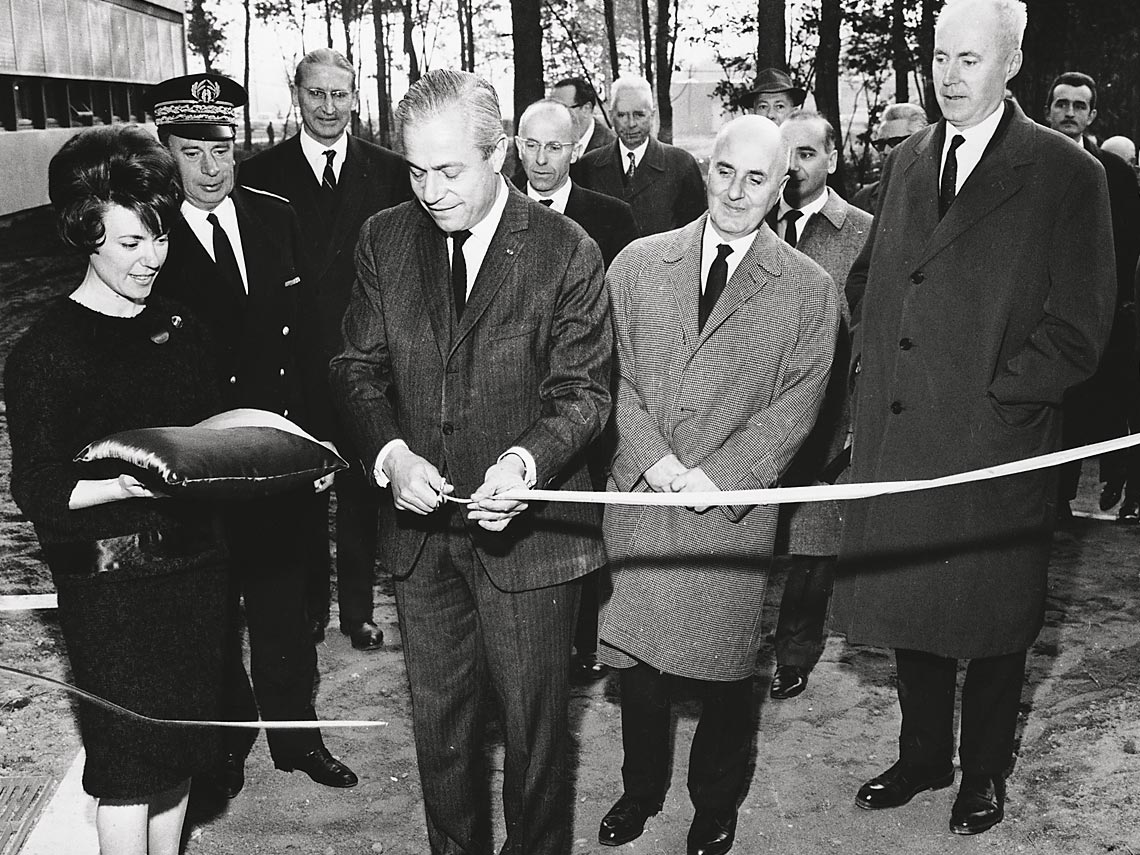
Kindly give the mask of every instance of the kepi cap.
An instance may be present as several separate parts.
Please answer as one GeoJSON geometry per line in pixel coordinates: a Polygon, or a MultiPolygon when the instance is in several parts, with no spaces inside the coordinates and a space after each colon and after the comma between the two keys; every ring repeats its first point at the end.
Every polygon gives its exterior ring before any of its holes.
{"type": "Polygon", "coordinates": [[[152,111],[158,128],[183,138],[201,140],[233,140],[236,135],[235,109],[247,103],[247,93],[242,86],[228,77],[210,73],[199,73],[166,80],[156,85],[151,92],[152,111]]]}
{"type": "Polygon", "coordinates": [[[786,91],[790,93],[795,106],[801,106],[805,100],[806,92],[803,88],[795,85],[787,73],[777,68],[767,68],[758,72],[751,94],[753,95],[777,93],[786,91]]]}

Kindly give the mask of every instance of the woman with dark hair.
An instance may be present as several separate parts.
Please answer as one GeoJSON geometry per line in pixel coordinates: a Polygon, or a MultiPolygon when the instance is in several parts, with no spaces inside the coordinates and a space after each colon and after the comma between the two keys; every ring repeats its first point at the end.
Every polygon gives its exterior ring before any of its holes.
{"type": "MultiPolygon", "coordinates": [[[[8,359],[4,379],[12,457],[12,495],[33,523],[58,593],[59,619],[77,685],[145,716],[168,719],[212,719],[218,717],[226,560],[210,507],[165,497],[108,463],[75,463],[72,458],[90,441],[127,429],[192,424],[217,411],[219,401],[201,328],[174,304],[147,297],[167,254],[167,234],[178,213],[182,195],[176,165],[159,142],[135,125],[93,128],[68,140],[49,166],[49,192],[63,240],[89,257],[86,275],[69,297],[61,300],[18,342],[8,359]]],[[[142,723],[84,701],[77,712],[86,754],[83,787],[98,799],[97,828],[103,855],[177,855],[191,775],[217,765],[220,747],[217,730],[142,723]]]]}

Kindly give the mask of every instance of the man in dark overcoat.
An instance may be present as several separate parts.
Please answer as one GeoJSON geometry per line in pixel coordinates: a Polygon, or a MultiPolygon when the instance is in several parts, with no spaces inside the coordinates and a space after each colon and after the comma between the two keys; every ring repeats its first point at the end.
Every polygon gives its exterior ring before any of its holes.
{"type": "Polygon", "coordinates": [[[618,138],[616,142],[584,154],[571,169],[572,180],[588,188],[626,201],[632,207],[640,235],[650,235],[677,228],[695,220],[706,208],[704,184],[696,160],[684,149],[660,141],[651,133],[656,112],[651,87],[644,78],[628,75],[615,80],[611,94],[612,114],[618,138]]]}
{"type": "Polygon", "coordinates": [[[579,156],[596,149],[612,145],[617,138],[613,130],[606,124],[597,120],[595,112],[598,102],[597,92],[589,82],[581,77],[574,76],[562,79],[555,83],[550,91],[550,98],[564,104],[571,111],[579,144],[579,156]]]}
{"type": "Polygon", "coordinates": [[[357,248],[357,277],[343,325],[344,349],[330,364],[332,390],[368,472],[392,494],[381,506],[381,558],[394,575],[431,853],[490,853],[492,836],[483,741],[484,705],[494,693],[500,702],[506,748],[502,787],[506,838],[501,851],[513,855],[562,855],[570,849],[571,798],[566,757],[570,645],[578,599],[577,579],[605,563],[597,507],[553,502],[529,506],[496,495],[527,486],[589,490],[582,454],[609,418],[612,338],[600,251],[579,225],[509,187],[501,173],[507,145],[494,88],[468,72],[434,70],[420,78],[396,110],[415,200],[378,213],[366,223],[357,248]]]}
{"type": "MultiPolygon", "coordinates": [[[[853,482],[930,478],[1056,451],[1060,445],[1062,395],[1094,371],[1108,335],[1115,291],[1112,239],[1106,184],[1100,164],[1063,137],[1028,120],[1014,102],[1003,99],[1007,82],[1021,67],[1026,11],[1021,0],[951,0],[938,19],[933,69],[936,94],[945,119],[909,138],[887,158],[873,231],[850,276],[866,289],[855,347],[862,350],[854,420],[853,482]]],[[[850,642],[895,648],[902,719],[898,762],[859,789],[855,803],[868,810],[903,805],[917,793],[953,783],[956,660],[970,659],[962,692],[960,756],[963,779],[949,819],[952,832],[982,833],[1004,817],[1005,776],[1010,765],[1027,651],[1042,625],[1057,482],[1056,471],[1041,470],[972,484],[853,502],[848,508],[833,602],[833,629],[846,633],[850,642]]]]}
{"type": "MultiPolygon", "coordinates": [[[[156,125],[180,170],[185,196],[180,220],[171,229],[167,260],[154,289],[182,302],[208,325],[215,343],[225,406],[252,407],[278,413],[309,429],[314,395],[302,369],[309,358],[301,295],[307,275],[300,248],[300,232],[294,212],[283,198],[235,186],[233,100],[244,103],[244,88],[219,75],[198,74],[162,82],[154,89],[156,125]]],[[[294,492],[239,505],[227,512],[227,538],[234,565],[231,599],[234,633],[227,646],[227,677],[224,700],[228,719],[313,720],[317,661],[305,605],[306,554],[300,533],[315,512],[316,492],[294,492]],[[240,597],[249,633],[252,687],[244,669],[238,614],[240,597]]],[[[299,770],[328,787],[351,787],[358,782],[355,774],[326,750],[319,729],[272,730],[266,735],[275,765],[285,771],[299,770]]],[[[226,762],[217,779],[221,790],[231,798],[243,787],[245,759],[256,737],[256,730],[226,729],[226,762]]]]}
{"type": "MultiPolygon", "coordinates": [[[[787,151],[773,122],[760,116],[743,116],[723,127],[715,144],[708,187],[708,213],[684,228],[632,242],[618,257],[608,273],[618,345],[617,451],[612,464],[610,489],[626,492],[699,492],[772,487],[815,422],[832,364],[842,295],[821,267],[777,238],[763,221],[787,178],[787,151]]],[[[703,706],[690,757],[688,790],[696,811],[688,836],[688,855],[721,855],[733,846],[739,800],[745,790],[752,737],[752,679],[760,637],[760,618],[777,521],[777,506],[697,507],[607,506],[604,526],[615,591],[603,610],[600,655],[605,664],[621,669],[624,793],[600,822],[599,842],[619,846],[641,835],[647,818],[660,811],[669,782],[670,693],[675,683],[687,680],[702,694],[703,706]]]]}
{"type": "MultiPolygon", "coordinates": [[[[340,327],[354,277],[353,252],[362,225],[372,214],[412,198],[406,167],[399,155],[349,134],[346,129],[359,102],[354,69],[341,53],[321,47],[303,56],[296,69],[292,97],[302,116],[302,129],[292,137],[240,164],[241,183],[286,197],[297,214],[312,280],[306,285],[303,310],[312,321],[312,359],[303,367],[319,395],[313,406],[314,432],[334,442],[345,460],[355,460],[346,431],[336,416],[327,387],[327,363],[340,349],[340,327]]],[[[357,649],[372,650],[381,647],[384,635],[373,620],[373,580],[376,555],[376,523],[380,497],[358,465],[336,474],[336,555],[339,626],[357,649]]],[[[312,531],[314,558],[309,563],[307,602],[315,640],[322,640],[329,615],[330,564],[328,554],[328,510],[326,501],[318,503],[312,531]]]]}

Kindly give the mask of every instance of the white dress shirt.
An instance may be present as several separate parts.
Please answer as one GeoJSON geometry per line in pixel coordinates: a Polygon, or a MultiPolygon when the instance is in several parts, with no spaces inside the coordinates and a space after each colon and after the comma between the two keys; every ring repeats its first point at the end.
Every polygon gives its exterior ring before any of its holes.
{"type": "Polygon", "coordinates": [[[347,154],[347,132],[343,132],[335,143],[331,146],[323,144],[313,139],[303,128],[299,134],[302,153],[313,172],[318,184],[323,184],[323,176],[327,160],[323,153],[330,149],[336,152],[336,156],[333,160],[333,171],[339,183],[342,168],[347,154]]]}
{"type": "Polygon", "coordinates": [[[572,181],[568,178],[560,187],[548,195],[543,195],[532,187],[528,181],[526,190],[527,194],[530,198],[540,202],[549,199],[553,203],[549,206],[558,213],[565,214],[565,210],[572,187],[572,181]]]}
{"type": "MultiPolygon", "coordinates": [[[[507,184],[504,179],[499,186],[499,192],[491,208],[482,220],[470,228],[471,234],[461,247],[464,257],[467,276],[467,296],[470,297],[472,288],[503,214],[509,195],[507,184]]],[[[536,463],[531,453],[523,447],[512,447],[499,456],[497,462],[501,462],[508,455],[515,454],[523,461],[525,469],[524,480],[527,487],[533,487],[537,480],[536,463]]],[[[396,447],[409,448],[403,439],[392,439],[380,450],[373,467],[373,476],[378,486],[386,487],[390,482],[383,470],[383,466],[390,451],[396,447]]],[[[454,250],[454,240],[448,236],[446,243],[450,263],[454,250]]]]}
{"type": "Polygon", "coordinates": [[[714,228],[711,221],[707,220],[704,228],[702,237],[700,293],[703,294],[708,277],[709,271],[717,255],[717,249],[719,244],[728,244],[733,250],[725,260],[727,265],[727,273],[726,282],[730,280],[749,249],[757,234],[756,230],[742,237],[728,241],[721,237],[714,228]]]}
{"type": "Polygon", "coordinates": [[[215,214],[232,247],[237,261],[245,293],[249,293],[248,275],[236,213],[236,207],[228,195],[213,211],[205,211],[194,206],[188,200],[181,203],[181,211],[189,226],[212,260],[217,261],[214,257],[213,226],[206,220],[210,213],[215,214]]]}
{"type": "Polygon", "coordinates": [[[619,140],[619,147],[621,159],[621,166],[623,173],[628,171],[629,155],[632,151],[635,161],[635,170],[639,168],[648,146],[648,136],[645,141],[635,149],[629,149],[619,140]]]}
{"type": "MultiPolygon", "coordinates": [[[[802,237],[807,223],[810,217],[821,212],[828,199],[828,189],[826,185],[816,199],[797,209],[802,215],[796,223],[797,236],[802,237]]],[[[793,209],[781,194],[778,210],[777,233],[781,239],[785,239],[787,223],[784,218],[787,213],[793,209]]]]}
{"type": "Polygon", "coordinates": [[[595,118],[591,115],[585,130],[578,142],[579,148],[579,156],[585,153],[589,142],[593,134],[595,127],[595,118]]]}
{"type": "Polygon", "coordinates": [[[1005,106],[1004,100],[993,113],[973,127],[965,129],[959,129],[947,122],[946,135],[940,160],[939,178],[940,182],[951,143],[955,135],[961,135],[965,141],[956,149],[957,175],[955,194],[959,193],[969,176],[979,163],[1004,114],[1005,106]]]}

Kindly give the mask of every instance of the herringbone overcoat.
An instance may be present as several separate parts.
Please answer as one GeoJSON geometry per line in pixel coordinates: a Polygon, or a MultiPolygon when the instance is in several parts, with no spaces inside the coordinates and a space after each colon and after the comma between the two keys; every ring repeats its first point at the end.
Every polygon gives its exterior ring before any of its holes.
{"type": "MultiPolygon", "coordinates": [[[[618,444],[609,489],[647,492],[642,473],[672,451],[686,467],[701,467],[721,490],[772,487],[814,423],[830,371],[840,310],[837,287],[820,267],[785,244],[764,224],[720,297],[702,332],[698,332],[701,246],[707,215],[684,228],[635,241],[617,257],[608,274],[618,346],[619,387],[617,405],[618,444]]],[[[762,605],[777,518],[776,506],[717,507],[700,514],[685,508],[607,506],[604,526],[615,590],[602,615],[602,659],[618,667],[632,665],[631,656],[669,673],[708,680],[735,680],[748,676],[754,667],[762,605]]]]}

